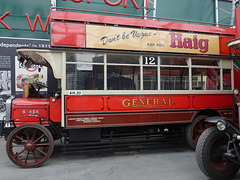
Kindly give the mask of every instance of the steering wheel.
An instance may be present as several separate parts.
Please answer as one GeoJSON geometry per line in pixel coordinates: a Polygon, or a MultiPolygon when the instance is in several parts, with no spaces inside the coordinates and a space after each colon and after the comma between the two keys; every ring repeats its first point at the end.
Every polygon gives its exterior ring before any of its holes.
{"type": "Polygon", "coordinates": [[[37,89],[37,93],[38,92],[41,90],[39,89],[46,88],[48,87],[44,84],[35,82],[33,83],[34,87],[38,88],[37,89]]]}

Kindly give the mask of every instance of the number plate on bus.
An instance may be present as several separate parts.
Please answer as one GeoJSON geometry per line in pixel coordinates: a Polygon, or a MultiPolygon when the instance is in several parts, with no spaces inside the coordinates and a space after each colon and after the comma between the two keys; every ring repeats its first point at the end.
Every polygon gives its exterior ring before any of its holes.
{"type": "Polygon", "coordinates": [[[69,91],[68,95],[82,95],[82,91],[69,91]]]}

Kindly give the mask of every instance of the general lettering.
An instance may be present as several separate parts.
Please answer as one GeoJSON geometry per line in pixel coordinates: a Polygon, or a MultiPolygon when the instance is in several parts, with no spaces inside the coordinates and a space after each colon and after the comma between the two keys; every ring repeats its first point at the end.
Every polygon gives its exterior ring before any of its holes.
{"type": "Polygon", "coordinates": [[[126,108],[131,107],[142,107],[159,106],[175,106],[175,104],[172,100],[172,98],[135,98],[131,99],[124,99],[122,102],[122,106],[126,108]]]}

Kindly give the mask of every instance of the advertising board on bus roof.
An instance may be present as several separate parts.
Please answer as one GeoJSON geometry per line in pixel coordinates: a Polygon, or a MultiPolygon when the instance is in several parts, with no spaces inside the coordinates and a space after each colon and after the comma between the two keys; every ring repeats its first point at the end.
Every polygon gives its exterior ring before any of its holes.
{"type": "Polygon", "coordinates": [[[211,35],[196,33],[188,33],[169,31],[157,30],[153,30],[138,28],[131,28],[110,26],[96,25],[75,24],[71,23],[65,23],[53,22],[52,26],[51,42],[51,46],[77,47],[86,48],[105,49],[124,50],[150,51],[161,52],[193,53],[198,54],[207,54],[218,55],[220,54],[219,49],[219,35],[211,35]],[[66,34],[66,32],[71,32],[71,34],[66,34]]]}
{"type": "Polygon", "coordinates": [[[180,32],[152,30],[131,28],[115,27],[90,25],[86,25],[86,47],[89,48],[115,49],[128,50],[150,51],[167,52],[192,53],[201,54],[212,54],[219,55],[219,36],[213,35],[207,35],[192,33],[184,33],[180,32]]]}

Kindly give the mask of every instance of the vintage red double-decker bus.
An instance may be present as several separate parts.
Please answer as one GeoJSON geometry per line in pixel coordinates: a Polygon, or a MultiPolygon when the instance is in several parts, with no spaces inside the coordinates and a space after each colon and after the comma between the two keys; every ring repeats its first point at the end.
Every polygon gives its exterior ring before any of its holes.
{"type": "MultiPolygon", "coordinates": [[[[140,142],[150,142],[156,145],[163,141],[168,142],[185,138],[193,148],[203,131],[212,124],[204,121],[207,117],[216,116],[222,116],[235,121],[235,102],[233,92],[234,88],[239,87],[239,73],[233,66],[235,57],[229,56],[229,51],[225,43],[230,40],[235,38],[236,30],[231,28],[151,20],[83,13],[66,9],[57,8],[50,12],[51,26],[51,48],[45,49],[23,48],[16,49],[21,57],[20,61],[25,62],[29,65],[34,64],[46,66],[51,69],[58,82],[59,91],[53,97],[47,98],[41,97],[39,90],[46,85],[31,83],[24,87],[23,98],[10,98],[7,102],[7,116],[4,130],[7,141],[7,152],[10,159],[16,164],[22,167],[35,167],[40,165],[51,156],[54,146],[54,140],[62,139],[66,149],[80,151],[85,149],[82,145],[91,144],[91,151],[103,144],[107,147],[125,149],[124,143],[131,145],[144,145],[140,142]],[[125,142],[126,138],[129,142],[125,142]]],[[[240,55],[237,50],[235,54],[240,55]]]]}

